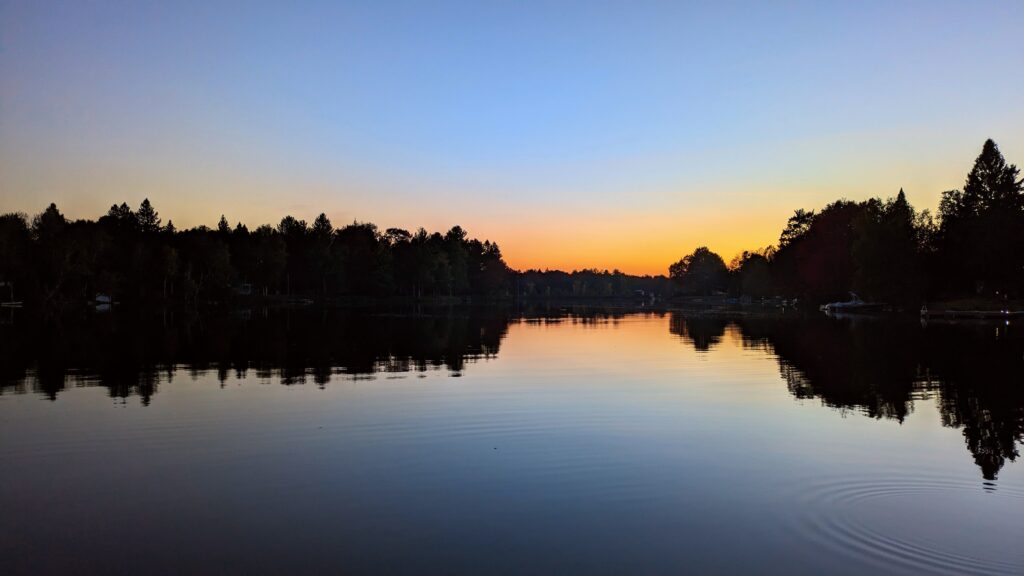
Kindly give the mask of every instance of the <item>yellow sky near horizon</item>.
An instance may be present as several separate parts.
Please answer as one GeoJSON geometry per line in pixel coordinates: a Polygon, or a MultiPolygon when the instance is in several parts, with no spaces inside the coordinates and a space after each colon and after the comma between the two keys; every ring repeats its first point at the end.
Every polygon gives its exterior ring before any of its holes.
{"type": "Polygon", "coordinates": [[[337,227],[356,220],[388,227],[445,231],[457,223],[477,238],[497,241],[512,268],[616,269],[635,274],[663,274],[671,263],[704,244],[728,261],[740,251],[774,244],[794,209],[819,209],[831,201],[892,197],[902,187],[916,209],[936,209],[942,191],[959,187],[987,137],[996,140],[1008,161],[1024,165],[1024,52],[1020,48],[1024,3],[981,8],[973,3],[812,3],[797,10],[764,3],[730,6],[711,3],[600,4],[572,10],[558,3],[320,3],[301,7],[286,3],[257,3],[242,12],[230,3],[69,3],[59,8],[37,1],[0,7],[0,210],[36,214],[53,201],[71,218],[97,218],[116,202],[137,207],[144,197],[179,228],[215,224],[221,215],[252,228],[290,215],[310,222],[323,211],[337,227]]]}
{"type": "MultiPolygon", "coordinates": [[[[172,152],[78,157],[67,150],[49,159],[30,146],[4,149],[0,161],[0,210],[36,214],[52,201],[70,218],[99,218],[112,203],[128,202],[133,208],[148,196],[165,222],[172,219],[178,228],[216,224],[220,215],[253,228],[261,224],[276,224],[286,214],[311,222],[322,210],[337,227],[354,221],[373,222],[383,229],[395,227],[443,232],[459,224],[473,237],[498,242],[509,265],[516,269],[618,269],[631,274],[664,274],[671,263],[704,244],[728,261],[739,252],[775,244],[789,216],[798,208],[817,209],[837,199],[864,200],[871,197],[891,197],[902,187],[915,208],[936,210],[942,191],[960,187],[987,134],[984,127],[973,127],[957,137],[954,146],[934,131],[913,135],[867,132],[806,142],[782,141],[775,143],[773,160],[759,157],[757,145],[744,145],[738,154],[713,148],[677,161],[679,165],[654,182],[608,184],[589,193],[586,180],[538,189],[519,183],[506,184],[505,173],[482,173],[468,182],[457,178],[420,179],[400,172],[390,175],[329,171],[285,164],[267,165],[231,155],[192,155],[185,165],[172,152]],[[724,170],[733,156],[740,156],[739,167],[724,170]]],[[[1024,146],[1019,138],[1007,137],[998,142],[1009,162],[1021,159],[1024,146]]],[[[644,172],[632,158],[612,170],[625,175],[644,172]]],[[[673,166],[671,159],[657,159],[657,165],[673,166]]]]}
{"type": "MultiPolygon", "coordinates": [[[[726,262],[741,252],[775,244],[788,218],[796,208],[819,209],[826,201],[795,202],[782,200],[729,208],[713,204],[660,211],[642,206],[622,209],[613,213],[601,210],[581,210],[574,213],[552,212],[533,212],[530,207],[498,206],[485,210],[473,208],[473,212],[437,214],[415,205],[392,211],[375,210],[368,206],[365,215],[356,210],[332,210],[329,200],[323,204],[325,212],[336,227],[355,221],[376,223],[381,229],[400,227],[414,230],[421,225],[431,231],[444,231],[456,224],[467,230],[470,236],[499,243],[506,261],[514,269],[558,269],[568,271],[589,268],[617,270],[633,274],[666,274],[669,265],[699,246],[707,246],[721,255],[726,262]]],[[[179,229],[200,225],[214,226],[222,213],[232,225],[240,221],[252,229],[261,224],[276,224],[285,213],[312,222],[318,212],[305,204],[282,210],[275,198],[224,207],[214,199],[179,194],[153,186],[154,194],[147,194],[165,223],[171,219],[179,229]]],[[[77,195],[61,198],[52,199],[68,217],[96,219],[106,211],[102,206],[125,200],[135,209],[142,198],[113,198],[99,206],[94,197],[77,195]]],[[[28,205],[12,207],[30,215],[41,211],[48,202],[43,200],[34,207],[28,205]]],[[[11,207],[4,205],[0,211],[10,211],[11,207]]]]}

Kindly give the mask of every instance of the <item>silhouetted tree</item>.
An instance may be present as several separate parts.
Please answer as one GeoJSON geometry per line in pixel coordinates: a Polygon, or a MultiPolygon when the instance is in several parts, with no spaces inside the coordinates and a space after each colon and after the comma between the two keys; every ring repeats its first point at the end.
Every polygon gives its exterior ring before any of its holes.
{"type": "Polygon", "coordinates": [[[332,248],[334,236],[334,230],[332,224],[325,214],[321,213],[315,220],[310,232],[312,237],[312,247],[313,253],[311,259],[319,283],[318,288],[320,295],[328,295],[328,281],[340,273],[341,268],[339,259],[332,253],[332,248]]]}
{"type": "Polygon", "coordinates": [[[940,260],[948,272],[948,285],[955,291],[969,291],[977,293],[1005,293],[1009,290],[1019,294],[1024,276],[1024,236],[1020,232],[1024,227],[1024,196],[1018,168],[1006,162],[994,141],[987,140],[967,177],[963,191],[953,190],[944,193],[939,207],[940,221],[939,241],[940,260]]]}
{"type": "Polygon", "coordinates": [[[20,213],[7,213],[0,216],[0,282],[7,285],[0,289],[0,301],[19,298],[21,291],[27,292],[33,288],[34,279],[33,275],[32,248],[32,235],[25,215],[20,213]]]}
{"type": "Polygon", "coordinates": [[[449,267],[449,279],[448,283],[449,294],[466,294],[469,290],[469,275],[467,265],[469,258],[466,247],[467,233],[459,226],[453,226],[444,237],[444,247],[449,267]]]}
{"type": "Polygon", "coordinates": [[[773,251],[770,247],[755,251],[746,251],[734,258],[729,267],[731,273],[733,277],[733,292],[741,295],[759,298],[767,297],[773,294],[774,290],[771,276],[770,261],[773,251]]]}
{"type": "Polygon", "coordinates": [[[669,267],[669,276],[678,283],[684,293],[707,295],[717,291],[723,291],[727,288],[728,278],[728,271],[724,262],[719,255],[702,246],[669,267]]]}
{"type": "Polygon", "coordinates": [[[533,299],[591,298],[595,299],[612,298],[619,299],[623,298],[648,300],[652,297],[668,297],[673,293],[672,281],[665,276],[636,276],[624,274],[618,271],[611,272],[589,269],[570,272],[554,270],[529,270],[514,275],[519,297],[533,299]]]}
{"type": "Polygon", "coordinates": [[[147,197],[142,202],[136,216],[138,224],[139,230],[144,233],[155,233],[159,231],[161,222],[157,212],[152,206],[147,197]]]}
{"type": "Polygon", "coordinates": [[[855,266],[852,253],[854,238],[854,222],[860,218],[865,209],[865,205],[841,199],[825,207],[820,213],[797,211],[791,219],[780,239],[780,246],[773,259],[773,274],[781,290],[786,293],[816,300],[842,298],[852,289],[855,266]]]}
{"type": "Polygon", "coordinates": [[[252,232],[240,222],[232,229],[222,214],[214,230],[201,226],[179,232],[170,220],[164,228],[155,207],[145,198],[136,213],[125,203],[115,204],[97,221],[68,221],[53,203],[28,223],[24,216],[9,214],[0,217],[0,281],[16,283],[27,301],[61,306],[107,294],[122,302],[177,298],[193,302],[228,299],[240,285],[251,285],[257,295],[292,294],[304,297],[370,297],[511,296],[519,298],[643,298],[670,293],[673,282],[682,293],[703,295],[724,291],[749,297],[794,296],[814,302],[844,299],[852,289],[868,298],[908,306],[919,300],[978,294],[1005,298],[1024,295],[1024,188],[1017,167],[1007,163],[992,140],[985,143],[961,190],[943,193],[938,227],[927,212],[913,209],[902,190],[890,200],[836,201],[819,210],[795,210],[780,235],[778,247],[741,253],[727,268],[720,257],[703,246],[669,267],[669,276],[638,277],[606,270],[512,272],[496,243],[471,238],[458,225],[443,233],[391,228],[382,233],[374,224],[355,222],[336,230],[323,212],[310,225],[292,216],[283,217],[275,228],[265,224],[252,232]]]}
{"type": "Polygon", "coordinates": [[[254,249],[253,268],[250,273],[252,278],[262,290],[260,291],[265,295],[272,291],[276,292],[280,286],[281,279],[285,272],[287,264],[287,248],[281,235],[267,224],[258,228],[253,235],[255,245],[254,249]]]}
{"type": "Polygon", "coordinates": [[[861,216],[854,224],[855,238],[852,246],[855,269],[853,287],[860,294],[873,299],[890,302],[903,302],[922,298],[924,287],[921,247],[919,240],[918,217],[907,201],[901,188],[896,198],[887,201],[869,200],[861,216]]]}
{"type": "Polygon", "coordinates": [[[786,227],[780,235],[779,244],[780,249],[787,246],[796,240],[802,237],[808,232],[815,217],[815,212],[802,209],[797,209],[787,222],[786,227]]]}
{"type": "Polygon", "coordinates": [[[200,226],[179,232],[170,220],[163,228],[155,207],[146,198],[135,213],[124,203],[114,205],[96,223],[86,220],[68,221],[53,204],[32,219],[31,227],[23,215],[9,214],[0,217],[0,282],[15,282],[33,303],[62,304],[91,301],[97,294],[109,295],[117,302],[180,299],[190,302],[223,301],[248,284],[255,295],[289,294],[325,298],[349,296],[361,297],[482,295],[501,296],[509,294],[509,271],[496,244],[470,239],[461,227],[455,226],[444,235],[422,231],[414,237],[402,229],[390,229],[382,235],[374,224],[356,222],[337,230],[323,212],[311,224],[288,215],[275,227],[263,225],[252,232],[240,222],[233,229],[222,214],[215,229],[200,226]]]}

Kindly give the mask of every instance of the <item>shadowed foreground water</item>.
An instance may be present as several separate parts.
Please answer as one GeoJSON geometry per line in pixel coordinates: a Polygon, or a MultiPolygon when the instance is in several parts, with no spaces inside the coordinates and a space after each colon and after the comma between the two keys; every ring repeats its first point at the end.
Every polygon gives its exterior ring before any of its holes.
{"type": "Polygon", "coordinates": [[[373,312],[331,310],[256,311],[209,317],[106,315],[57,323],[17,317],[0,326],[0,573],[681,573],[865,573],[1024,574],[1024,469],[1015,461],[1024,435],[1024,338],[1016,325],[977,323],[919,325],[916,321],[775,317],[724,318],[664,313],[559,309],[524,311],[483,308],[373,312]]]}

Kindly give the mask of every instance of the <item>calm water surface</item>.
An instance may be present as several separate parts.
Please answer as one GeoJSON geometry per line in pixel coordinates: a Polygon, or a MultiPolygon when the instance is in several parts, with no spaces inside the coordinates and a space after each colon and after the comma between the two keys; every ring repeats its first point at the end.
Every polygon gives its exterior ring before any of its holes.
{"type": "Polygon", "coordinates": [[[476,308],[389,313],[330,311],[258,311],[210,317],[137,318],[122,314],[58,323],[15,318],[0,327],[0,573],[537,573],[1024,574],[1024,467],[1015,461],[1024,435],[1024,332],[1018,326],[786,317],[721,318],[681,314],[557,309],[534,312],[476,308]]]}

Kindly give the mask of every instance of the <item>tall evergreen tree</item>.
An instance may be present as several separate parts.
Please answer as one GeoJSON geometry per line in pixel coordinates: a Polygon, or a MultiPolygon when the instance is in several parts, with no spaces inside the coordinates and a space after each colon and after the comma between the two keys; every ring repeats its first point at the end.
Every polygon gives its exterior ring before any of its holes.
{"type": "Polygon", "coordinates": [[[955,291],[967,290],[978,293],[1007,295],[1008,290],[1019,293],[1021,281],[1024,277],[1024,239],[1020,233],[1024,226],[1024,197],[1018,168],[1012,164],[1007,164],[994,141],[987,139],[967,178],[963,189],[944,192],[940,205],[940,253],[944,268],[949,271],[949,287],[955,291]]]}
{"type": "Polygon", "coordinates": [[[311,231],[315,237],[322,238],[330,237],[333,232],[333,227],[328,217],[324,213],[320,213],[314,221],[311,231]]]}
{"type": "Polygon", "coordinates": [[[160,231],[161,218],[146,197],[142,202],[136,215],[139,230],[144,233],[155,233],[160,231]]]}
{"type": "Polygon", "coordinates": [[[862,214],[854,223],[854,239],[852,247],[854,266],[853,287],[862,297],[891,303],[912,301],[922,296],[921,262],[916,227],[917,217],[901,188],[898,195],[884,203],[878,200],[868,201],[862,214]]]}

